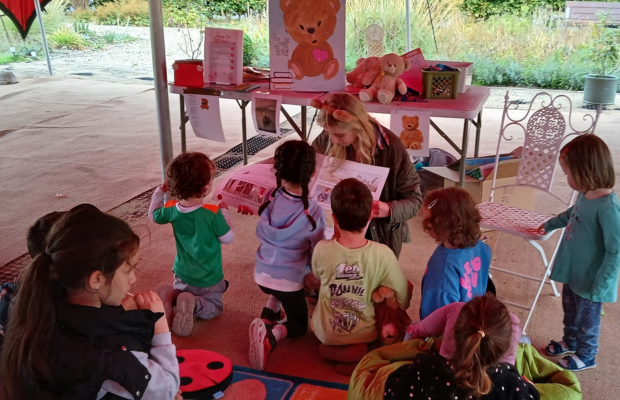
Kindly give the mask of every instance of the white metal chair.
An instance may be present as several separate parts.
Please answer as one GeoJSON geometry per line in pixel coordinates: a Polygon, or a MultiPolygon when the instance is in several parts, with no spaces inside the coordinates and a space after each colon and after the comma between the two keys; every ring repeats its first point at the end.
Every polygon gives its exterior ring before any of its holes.
{"type": "MultiPolygon", "coordinates": [[[[547,240],[552,234],[540,235],[537,231],[538,227],[553,216],[534,212],[493,202],[496,188],[521,187],[532,188],[550,195],[569,206],[575,201],[575,191],[568,201],[551,192],[552,183],[561,147],[567,137],[594,131],[601,111],[600,105],[595,116],[587,114],[583,117],[587,129],[577,130],[572,125],[572,102],[566,95],[554,96],[544,92],[538,93],[529,104],[527,111],[520,119],[512,116],[519,107],[518,102],[510,101],[507,91],[501,123],[495,162],[498,165],[502,140],[511,141],[514,137],[505,135],[508,128],[520,129],[526,134],[515,184],[496,186],[498,168],[494,168],[490,201],[479,204],[478,209],[482,218],[481,227],[522,237],[540,253],[545,271],[542,277],[535,277],[496,267],[490,268],[519,277],[541,282],[531,307],[504,300],[504,303],[527,310],[528,316],[523,327],[523,334],[525,334],[535,306],[545,284],[550,283],[556,297],[560,297],[554,282],[548,279],[561,240],[559,240],[549,261],[544,250],[537,241],[547,240]],[[531,109],[540,100],[542,108],[535,110],[531,109]],[[566,121],[560,110],[568,112],[568,121],[566,121]],[[562,107],[568,102],[568,109],[562,107]]],[[[560,234],[562,238],[564,228],[560,234]]]]}

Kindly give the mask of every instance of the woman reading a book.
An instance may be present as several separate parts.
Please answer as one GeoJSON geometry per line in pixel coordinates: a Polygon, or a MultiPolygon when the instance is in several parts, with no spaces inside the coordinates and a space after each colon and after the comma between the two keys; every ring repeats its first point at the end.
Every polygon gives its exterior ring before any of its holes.
{"type": "Polygon", "coordinates": [[[380,200],[373,203],[373,217],[366,234],[366,238],[389,246],[398,258],[401,251],[402,243],[411,241],[407,221],[416,215],[422,204],[422,195],[420,189],[420,179],[403,144],[395,134],[380,124],[368,114],[362,102],[352,95],[344,93],[335,93],[324,101],[312,100],[312,106],[319,109],[318,123],[324,130],[313,143],[313,147],[319,153],[342,160],[348,160],[370,165],[385,167],[391,169],[380,196],[380,200]]]}

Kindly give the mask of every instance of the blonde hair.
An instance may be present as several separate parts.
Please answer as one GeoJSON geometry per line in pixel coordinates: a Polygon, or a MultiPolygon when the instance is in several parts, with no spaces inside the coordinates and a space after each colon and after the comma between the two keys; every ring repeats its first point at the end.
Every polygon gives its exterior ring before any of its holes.
{"type": "MultiPolygon", "coordinates": [[[[319,112],[317,122],[322,128],[327,130],[332,127],[341,130],[349,130],[356,133],[356,147],[360,157],[360,162],[364,164],[374,164],[374,154],[377,144],[377,139],[374,127],[372,123],[378,124],[378,122],[368,114],[363,103],[355,97],[346,93],[335,93],[326,99],[324,103],[332,109],[345,111],[353,117],[350,121],[344,121],[335,117],[333,111],[331,114],[327,108],[322,108],[319,112]]],[[[339,144],[333,144],[330,139],[326,152],[327,156],[333,157],[337,160],[346,160],[346,147],[339,144]]]]}

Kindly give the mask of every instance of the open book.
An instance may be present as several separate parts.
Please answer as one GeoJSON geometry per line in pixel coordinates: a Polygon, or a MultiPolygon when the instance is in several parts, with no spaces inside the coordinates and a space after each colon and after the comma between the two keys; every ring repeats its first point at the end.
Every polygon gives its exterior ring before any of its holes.
{"type": "MultiPolygon", "coordinates": [[[[383,188],[389,172],[388,168],[373,166],[350,161],[335,162],[332,158],[317,154],[317,170],[309,185],[309,197],[317,201],[326,211],[328,217],[331,210],[331,192],[337,183],[346,178],[356,178],[365,184],[370,190],[374,200],[379,200],[383,188]]],[[[225,203],[234,208],[245,206],[249,210],[256,214],[260,205],[268,199],[277,184],[272,164],[259,164],[248,165],[234,172],[221,182],[213,194],[213,200],[217,201],[220,194],[225,203]]],[[[332,231],[326,232],[326,237],[331,237],[332,231]]]]}

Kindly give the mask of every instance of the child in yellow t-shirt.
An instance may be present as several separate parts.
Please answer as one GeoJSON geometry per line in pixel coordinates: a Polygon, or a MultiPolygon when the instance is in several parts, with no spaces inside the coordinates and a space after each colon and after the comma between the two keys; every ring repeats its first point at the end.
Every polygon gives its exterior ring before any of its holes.
{"type": "Polygon", "coordinates": [[[334,222],[339,233],[335,239],[318,242],[313,254],[312,272],[320,281],[319,297],[312,319],[313,331],[322,343],[319,350],[322,357],[339,362],[337,371],[348,374],[367,351],[367,343],[375,341],[379,336],[374,324],[375,311],[372,300],[372,291],[381,285],[394,290],[400,308],[405,309],[409,306],[410,299],[407,280],[400,269],[397,259],[390,248],[382,244],[370,241],[365,238],[365,232],[368,222],[372,217],[372,196],[370,190],[361,182],[353,178],[342,180],[334,189],[331,196],[331,204],[334,222]]]}

